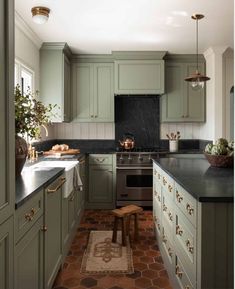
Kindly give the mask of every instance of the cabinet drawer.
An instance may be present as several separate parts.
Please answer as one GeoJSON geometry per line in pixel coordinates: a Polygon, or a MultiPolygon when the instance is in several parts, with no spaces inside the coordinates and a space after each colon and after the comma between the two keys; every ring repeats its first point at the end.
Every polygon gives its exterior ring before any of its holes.
{"type": "Polygon", "coordinates": [[[162,176],[161,172],[163,171],[155,164],[154,163],[153,170],[153,177],[156,182],[161,183],[162,176]]]}
{"type": "Polygon", "coordinates": [[[33,197],[18,209],[16,210],[15,219],[15,232],[16,242],[26,233],[39,218],[43,213],[43,190],[39,192],[33,197]]]}
{"type": "Polygon", "coordinates": [[[197,208],[197,201],[179,185],[180,184],[175,183],[175,201],[177,205],[179,208],[193,225],[196,226],[197,208]]]}
{"type": "MultiPolygon", "coordinates": [[[[162,227],[162,244],[163,252],[164,261],[165,261],[170,264],[171,268],[172,267],[174,260],[174,249],[173,244],[170,237],[169,236],[165,229],[164,224],[162,227]]],[[[168,267],[169,269],[169,266],[165,266],[168,267]]]]}
{"type": "Polygon", "coordinates": [[[172,231],[173,230],[174,218],[174,207],[173,202],[166,191],[166,190],[163,189],[162,192],[162,218],[164,218],[170,227],[172,231]]]}
{"type": "Polygon", "coordinates": [[[174,189],[175,183],[173,179],[166,173],[163,170],[162,172],[162,176],[161,181],[162,185],[164,188],[167,193],[168,191],[168,194],[173,200],[174,196],[174,189]]]}
{"type": "Polygon", "coordinates": [[[104,165],[112,164],[113,160],[112,154],[92,154],[90,155],[89,156],[89,164],[104,165]]]}
{"type": "Polygon", "coordinates": [[[175,275],[177,282],[179,286],[179,287],[176,288],[179,289],[177,288],[184,289],[191,289],[196,288],[192,285],[195,284],[194,280],[189,281],[191,280],[190,279],[185,270],[185,266],[184,268],[179,257],[176,253],[175,258],[175,275]]]}
{"type": "Polygon", "coordinates": [[[178,255],[181,259],[185,268],[187,269],[187,274],[189,275],[190,279],[196,278],[196,230],[183,214],[178,210],[176,210],[175,215],[175,231],[174,229],[175,234],[174,238],[175,242],[175,250],[178,255]]]}
{"type": "Polygon", "coordinates": [[[156,200],[154,198],[153,203],[153,219],[156,230],[158,237],[159,238],[160,238],[161,232],[161,212],[158,208],[156,204],[156,200]]]}

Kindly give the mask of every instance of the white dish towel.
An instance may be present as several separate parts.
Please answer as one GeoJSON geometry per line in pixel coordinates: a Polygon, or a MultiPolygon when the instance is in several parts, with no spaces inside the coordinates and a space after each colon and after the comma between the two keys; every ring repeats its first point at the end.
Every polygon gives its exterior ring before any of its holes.
{"type": "Polygon", "coordinates": [[[79,172],[79,163],[77,163],[77,164],[68,170],[65,170],[65,175],[66,181],[63,188],[63,194],[64,198],[68,198],[72,191],[75,190],[82,190],[82,183],[79,172]]]}

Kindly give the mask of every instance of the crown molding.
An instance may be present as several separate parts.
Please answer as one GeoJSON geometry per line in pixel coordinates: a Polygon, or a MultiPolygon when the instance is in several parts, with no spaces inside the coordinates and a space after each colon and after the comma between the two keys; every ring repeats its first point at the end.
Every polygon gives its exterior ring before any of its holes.
{"type": "Polygon", "coordinates": [[[39,50],[41,46],[42,45],[42,41],[38,36],[29,26],[23,19],[17,11],[15,9],[15,26],[21,30],[35,45],[39,50]]]}

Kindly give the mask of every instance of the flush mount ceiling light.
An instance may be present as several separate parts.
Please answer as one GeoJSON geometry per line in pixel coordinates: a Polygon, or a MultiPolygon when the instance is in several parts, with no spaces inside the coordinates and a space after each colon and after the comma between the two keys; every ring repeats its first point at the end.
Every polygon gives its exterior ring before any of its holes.
{"type": "Polygon", "coordinates": [[[189,82],[190,82],[191,86],[194,90],[198,90],[203,88],[206,81],[210,80],[210,78],[201,74],[199,71],[198,66],[198,20],[204,18],[204,15],[200,14],[195,14],[190,17],[194,20],[196,20],[196,66],[196,71],[190,76],[184,79],[189,82]]]}
{"type": "Polygon", "coordinates": [[[34,7],[31,9],[33,20],[34,22],[38,24],[42,24],[46,23],[49,17],[50,9],[46,7],[36,6],[38,7],[34,7]]]}

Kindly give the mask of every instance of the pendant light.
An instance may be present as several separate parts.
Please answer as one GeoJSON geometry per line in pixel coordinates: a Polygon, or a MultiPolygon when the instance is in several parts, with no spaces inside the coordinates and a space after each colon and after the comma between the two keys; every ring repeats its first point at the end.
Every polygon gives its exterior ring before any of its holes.
{"type": "Polygon", "coordinates": [[[196,20],[196,66],[196,71],[190,76],[184,79],[189,82],[190,82],[192,89],[197,90],[203,89],[204,85],[205,82],[209,80],[210,80],[210,78],[201,74],[199,71],[198,66],[198,20],[204,18],[204,15],[200,14],[195,14],[190,17],[194,20],[196,20]]]}
{"type": "Polygon", "coordinates": [[[42,24],[46,23],[49,18],[50,9],[46,7],[38,6],[36,6],[31,9],[33,20],[34,22],[38,24],[42,24]]]}

